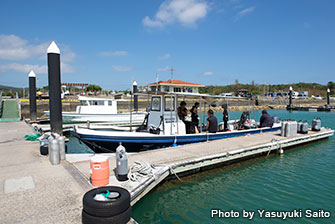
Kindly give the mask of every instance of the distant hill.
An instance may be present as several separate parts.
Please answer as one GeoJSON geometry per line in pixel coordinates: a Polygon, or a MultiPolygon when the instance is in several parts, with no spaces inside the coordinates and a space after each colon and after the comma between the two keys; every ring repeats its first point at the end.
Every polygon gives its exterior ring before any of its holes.
{"type": "Polygon", "coordinates": [[[314,95],[318,95],[325,96],[327,88],[331,89],[331,94],[333,94],[335,89],[335,84],[332,82],[330,82],[326,85],[315,83],[302,83],[284,84],[280,84],[268,85],[252,83],[250,84],[244,84],[236,82],[237,83],[231,85],[219,86],[210,85],[199,89],[199,93],[206,93],[218,95],[218,94],[231,92],[235,93],[241,89],[246,89],[250,91],[254,95],[263,95],[269,92],[288,91],[290,86],[292,86],[294,91],[309,91],[309,96],[314,95]]]}
{"type": "Polygon", "coordinates": [[[0,91],[7,91],[11,90],[14,91],[18,91],[22,90],[22,88],[12,87],[10,86],[0,85],[0,91]]]}

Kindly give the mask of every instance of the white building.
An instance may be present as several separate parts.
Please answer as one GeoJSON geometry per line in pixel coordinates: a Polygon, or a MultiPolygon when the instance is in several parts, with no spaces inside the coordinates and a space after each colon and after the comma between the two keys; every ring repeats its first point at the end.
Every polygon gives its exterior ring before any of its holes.
{"type": "Polygon", "coordinates": [[[199,88],[201,87],[205,87],[205,85],[192,83],[179,80],[170,80],[166,81],[160,81],[156,83],[151,83],[140,87],[148,88],[147,89],[147,90],[152,92],[156,92],[156,88],[158,92],[169,92],[171,93],[176,92],[195,93],[199,93],[199,88]]]}

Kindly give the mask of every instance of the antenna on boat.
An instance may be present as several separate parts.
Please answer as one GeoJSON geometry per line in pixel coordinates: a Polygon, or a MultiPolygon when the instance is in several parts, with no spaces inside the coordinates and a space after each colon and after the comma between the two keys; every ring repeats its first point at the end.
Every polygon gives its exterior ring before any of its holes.
{"type": "Polygon", "coordinates": [[[173,81],[173,71],[175,70],[172,66],[170,70],[171,72],[171,84],[173,81]]]}
{"type": "Polygon", "coordinates": [[[157,96],[158,88],[158,72],[156,72],[156,94],[157,96]]]}

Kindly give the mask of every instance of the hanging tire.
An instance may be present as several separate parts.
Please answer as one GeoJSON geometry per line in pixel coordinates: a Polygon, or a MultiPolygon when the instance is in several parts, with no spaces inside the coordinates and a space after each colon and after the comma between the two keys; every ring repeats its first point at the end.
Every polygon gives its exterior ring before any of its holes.
{"type": "Polygon", "coordinates": [[[105,187],[101,187],[93,189],[89,191],[84,195],[83,200],[83,209],[87,214],[100,217],[108,217],[117,215],[124,212],[125,211],[130,207],[130,194],[126,189],[119,187],[111,186],[107,186],[105,187]],[[94,199],[95,195],[97,194],[106,192],[107,190],[111,192],[116,192],[120,195],[114,200],[106,201],[98,201],[94,199]]]}
{"type": "Polygon", "coordinates": [[[83,210],[82,213],[82,223],[85,224],[125,224],[130,220],[131,216],[131,213],[132,209],[130,205],[127,210],[124,211],[124,212],[114,216],[106,217],[100,217],[94,216],[89,214],[83,210]]]}

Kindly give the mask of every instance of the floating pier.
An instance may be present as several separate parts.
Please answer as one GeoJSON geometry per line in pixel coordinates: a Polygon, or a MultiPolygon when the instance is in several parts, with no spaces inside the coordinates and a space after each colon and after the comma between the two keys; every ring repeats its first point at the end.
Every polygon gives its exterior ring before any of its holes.
{"type": "Polygon", "coordinates": [[[289,110],[297,111],[301,111],[318,112],[335,112],[335,106],[313,106],[315,107],[311,106],[310,107],[294,106],[290,106],[288,105],[286,109],[289,110]]]}
{"type": "MultiPolygon", "coordinates": [[[[116,166],[116,162],[114,154],[107,154],[110,156],[109,160],[111,174],[109,185],[120,186],[127,189],[131,194],[131,200],[133,205],[157,185],[168,178],[180,178],[181,176],[191,174],[202,171],[259,156],[266,156],[274,152],[283,153],[286,149],[327,138],[334,135],[334,130],[323,128],[320,132],[309,131],[309,134],[298,134],[297,136],[288,138],[280,136],[280,132],[271,132],[219,140],[208,142],[191,144],[169,148],[164,148],[155,150],[145,151],[128,155],[129,166],[136,164],[138,169],[142,167],[146,170],[151,170],[145,175],[138,175],[132,172],[133,180],[119,182],[115,176],[114,171],[116,166]]],[[[89,161],[91,154],[67,154],[67,159],[69,163],[73,165],[71,173],[76,176],[80,176],[85,179],[80,182],[82,183],[86,182],[89,187],[90,169],[89,161]]]]}

